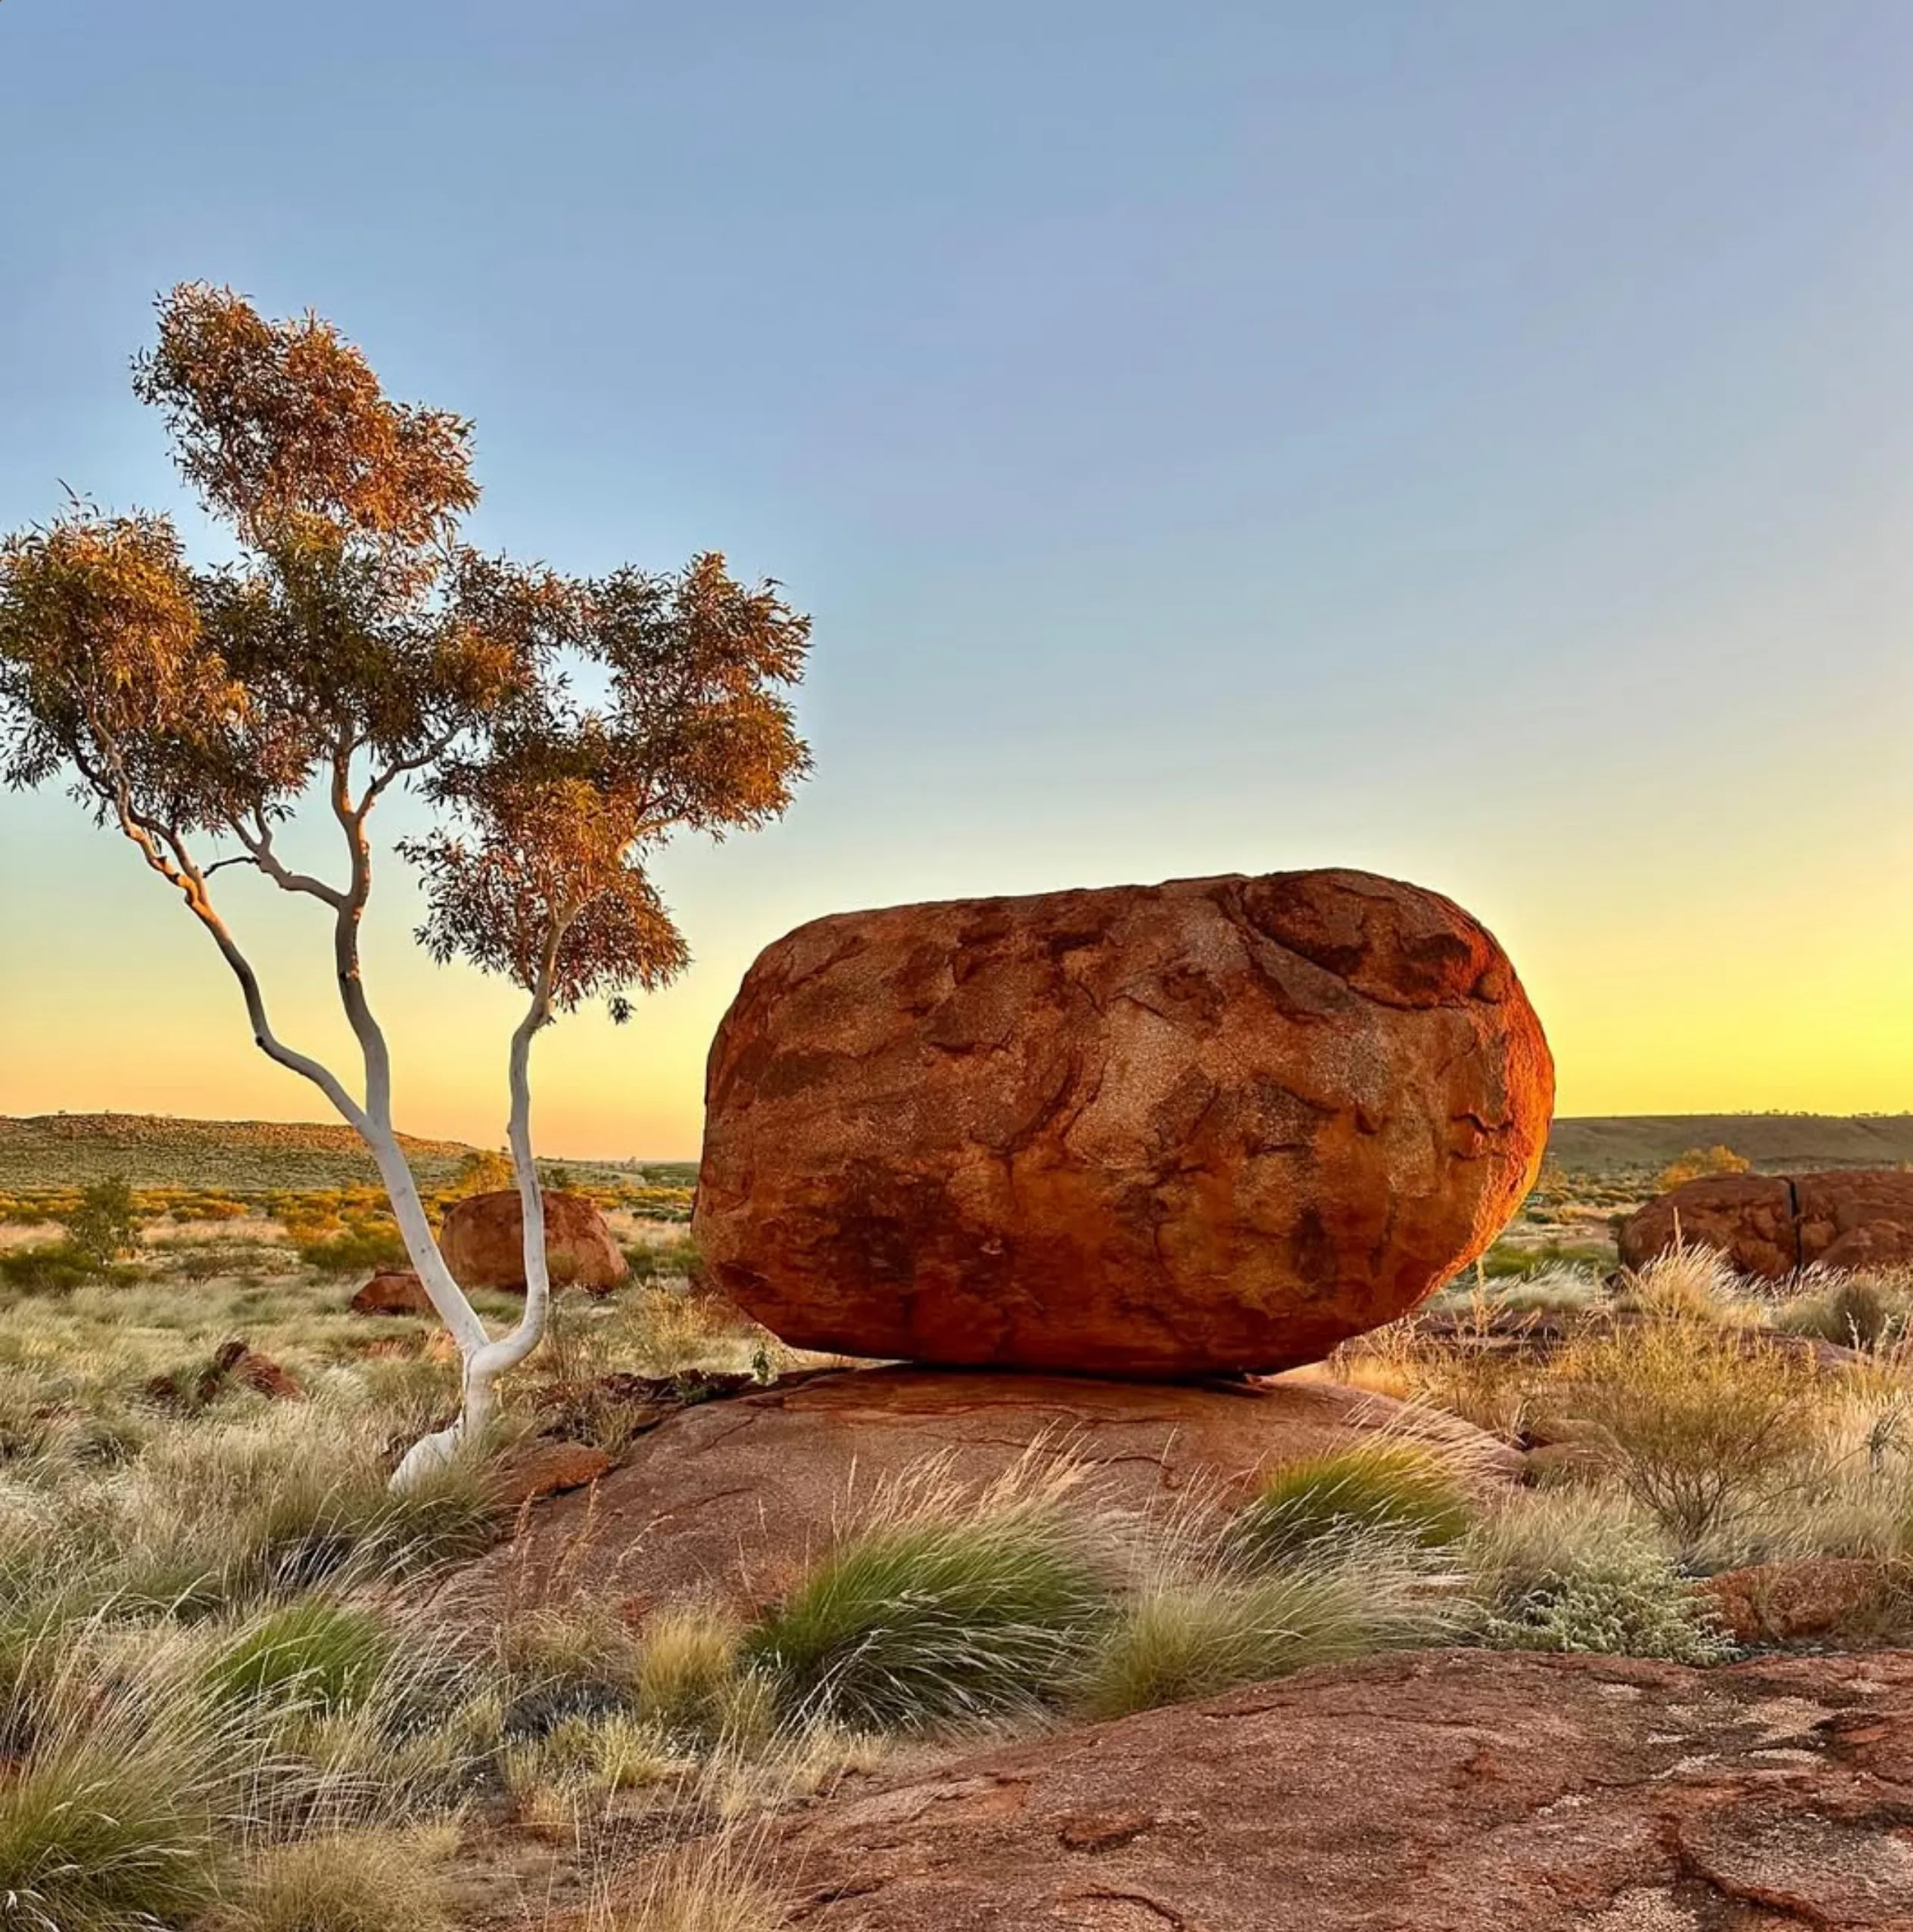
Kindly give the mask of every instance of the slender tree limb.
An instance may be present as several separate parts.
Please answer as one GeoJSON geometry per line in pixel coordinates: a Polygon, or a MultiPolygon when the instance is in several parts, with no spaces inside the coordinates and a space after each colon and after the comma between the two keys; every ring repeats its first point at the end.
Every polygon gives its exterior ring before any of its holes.
{"type": "Polygon", "coordinates": [[[337,908],[344,896],[338,889],[309,875],[292,871],[276,857],[271,829],[262,814],[255,813],[254,829],[248,829],[243,818],[236,816],[230,821],[232,830],[247,848],[247,858],[282,890],[318,899],[337,908]]]}

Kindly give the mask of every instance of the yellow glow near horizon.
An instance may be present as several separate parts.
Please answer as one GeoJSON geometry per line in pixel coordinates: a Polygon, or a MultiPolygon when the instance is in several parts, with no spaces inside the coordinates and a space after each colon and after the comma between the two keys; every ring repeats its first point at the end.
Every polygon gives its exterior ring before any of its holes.
{"type": "MultiPolygon", "coordinates": [[[[1486,915],[1511,952],[1546,1025],[1556,1058],[1562,1114],[1749,1111],[1895,1112],[1913,1108],[1913,867],[1905,893],[1868,892],[1883,855],[1877,847],[1832,869],[1809,862],[1709,896],[1635,881],[1639,901],[1626,917],[1601,908],[1584,878],[1544,882],[1486,915]]],[[[235,990],[201,933],[120,854],[119,842],[79,828],[45,864],[70,888],[58,947],[10,929],[0,960],[7,1024],[0,1112],[108,1111],[297,1120],[326,1117],[319,1096],[251,1049],[235,990]]],[[[811,911],[799,890],[762,903],[762,882],[778,869],[768,857],[747,872],[737,905],[690,921],[699,964],[680,986],[640,1001],[632,1023],[616,1029],[595,1010],[565,1018],[539,1040],[534,1066],[536,1138],[553,1155],[690,1159],[699,1148],[703,1060],[715,1027],[756,949],[811,911]]],[[[517,1002],[509,988],[425,961],[389,914],[369,952],[369,984],[396,1045],[399,1124],[412,1133],[498,1145],[505,1114],[504,1049],[517,1002]]],[[[267,899],[259,951],[277,1024],[349,1068],[351,1054],[309,931],[267,899]]]]}

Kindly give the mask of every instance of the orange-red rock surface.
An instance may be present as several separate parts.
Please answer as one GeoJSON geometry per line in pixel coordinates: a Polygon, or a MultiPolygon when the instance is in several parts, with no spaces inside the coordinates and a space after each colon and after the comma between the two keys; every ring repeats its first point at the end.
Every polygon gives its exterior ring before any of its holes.
{"type": "Polygon", "coordinates": [[[422,1281],[415,1271],[407,1269],[381,1269],[356,1292],[349,1304],[349,1313],[368,1316],[429,1315],[435,1311],[422,1281]]]}
{"type": "Polygon", "coordinates": [[[1355,1446],[1382,1432],[1450,1453],[1486,1490],[1506,1489],[1519,1476],[1521,1457],[1455,1418],[1326,1382],[1290,1380],[1175,1385],[894,1367],[831,1371],[687,1406],[668,1407],[665,1386],[631,1377],[628,1393],[607,1385],[606,1400],[625,1394],[644,1427],[594,1494],[553,1502],[521,1537],[463,1572],[462,1587],[527,1601],[563,1602],[575,1594],[643,1608],[686,1598],[751,1607],[788,1588],[889,1485],[929,1469],[966,1491],[986,1488],[1020,1466],[1080,1466],[1095,1500],[1139,1514],[1195,1505],[1234,1507],[1261,1475],[1285,1463],[1355,1446]]]}
{"type": "Polygon", "coordinates": [[[936,1363],[1155,1376],[1278,1368],[1319,1358],[1342,1340],[1406,1313],[1485,1248],[1525,1195],[1538,1164],[1552,1108],[1553,1064],[1538,1020],[1500,946],[1467,913],[1432,892],[1360,872],[1331,870],[909,906],[822,918],[775,943],[753,964],[712,1045],[695,1235],[715,1282],[788,1342],[815,1348],[936,1363]]]}
{"type": "MultiPolygon", "coordinates": [[[[1615,1658],[1446,1651],[1386,1656],[980,1753],[810,1808],[771,1834],[760,1860],[787,1902],[784,1924],[825,1932],[1002,1932],[1076,1927],[1113,1932],[1905,1932],[1913,1925],[1913,1653],[1774,1659],[1710,1671],[1615,1658]]],[[[619,1884],[640,1898],[651,1873],[643,1862],[619,1884]]]]}
{"type": "MultiPolygon", "coordinates": [[[[445,1215],[439,1237],[441,1254],[454,1278],[466,1289],[484,1288],[522,1293],[525,1289],[522,1211],[516,1189],[477,1195],[453,1203],[445,1215]]],[[[595,1204],[581,1195],[547,1190],[543,1195],[548,1270],[553,1288],[574,1285],[595,1292],[604,1292],[626,1279],[629,1266],[595,1204]]]]}
{"type": "Polygon", "coordinates": [[[1913,1174],[1897,1170],[1853,1170],[1784,1176],[1704,1176],[1668,1191],[1637,1211],[1621,1227],[1618,1245],[1623,1264],[1638,1267],[1676,1242],[1717,1248],[1742,1273],[1774,1279],[1816,1264],[1837,1269],[1913,1264],[1913,1174]]]}

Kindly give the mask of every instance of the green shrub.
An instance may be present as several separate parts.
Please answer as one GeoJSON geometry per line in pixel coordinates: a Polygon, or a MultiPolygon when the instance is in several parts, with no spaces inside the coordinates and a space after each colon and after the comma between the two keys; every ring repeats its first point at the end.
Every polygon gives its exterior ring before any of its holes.
{"type": "Polygon", "coordinates": [[[1612,1254],[1608,1248],[1584,1243],[1565,1243],[1557,1240],[1532,1245],[1503,1241],[1496,1242],[1483,1257],[1480,1266],[1481,1276],[1488,1280],[1503,1280],[1558,1269],[1602,1269],[1612,1266],[1612,1254]]]}
{"type": "Polygon", "coordinates": [[[774,1680],[787,1709],[867,1730],[914,1729],[942,1721],[1033,1708],[1058,1695],[1111,1609],[1092,1513],[1066,1509],[1057,1490],[1002,1488],[967,1504],[948,1493],[917,1497],[840,1544],[746,1637],[744,1657],[774,1680]]]}
{"type": "Polygon", "coordinates": [[[1550,1379],[1559,1411],[1603,1428],[1620,1451],[1619,1472],[1628,1490],[1684,1548],[1692,1549],[1735,1512],[1755,1505],[1799,1471],[1825,1434],[1834,1381],[1814,1364],[1746,1332],[1695,1319],[1658,1319],[1581,1338],[1561,1351],[1550,1379]]]}
{"type": "Polygon", "coordinates": [[[95,1278],[101,1270],[95,1261],[70,1242],[52,1245],[40,1246],[0,1254],[0,1283],[26,1294],[56,1294],[68,1292],[95,1278]]]}
{"type": "Polygon", "coordinates": [[[131,1188],[124,1177],[112,1176],[91,1184],[83,1189],[77,1206],[61,1217],[73,1248],[100,1269],[135,1249],[139,1243],[139,1216],[131,1188]]]}
{"type": "Polygon", "coordinates": [[[1483,1641],[1496,1648],[1627,1655],[1703,1665],[1718,1662],[1732,1653],[1731,1642],[1704,1608],[1693,1581],[1683,1576],[1665,1555],[1644,1547],[1599,1565],[1539,1578],[1505,1608],[1491,1613],[1483,1627],[1483,1641]]]}
{"type": "Polygon", "coordinates": [[[1229,1554],[1241,1564],[1254,1568],[1290,1559],[1318,1545],[1381,1532],[1392,1533],[1428,1547],[1452,1542],[1467,1531],[1472,1513],[1468,1491],[1460,1478],[1438,1455],[1410,1444],[1382,1439],[1284,1465],[1265,1479],[1252,1500],[1238,1512],[1227,1538],[1229,1554]]]}
{"type": "Polygon", "coordinates": [[[1566,1496],[1513,1507],[1472,1540],[1469,1552],[1484,1613],[1479,1639],[1492,1647],[1655,1657],[1700,1666],[1720,1662],[1732,1647],[1690,1578],[1683,1574],[1644,1522],[1601,1499],[1566,1496]]]}
{"type": "Polygon", "coordinates": [[[215,1652],[204,1669],[203,1680],[207,1691],[220,1703],[306,1707],[326,1713],[349,1709],[365,1702],[394,1660],[397,1640],[385,1623],[366,1611],[310,1599],[268,1612],[250,1623],[215,1652]]]}
{"type": "Polygon", "coordinates": [[[631,1243],[623,1248],[634,1282],[645,1285],[675,1279],[695,1280],[698,1277],[700,1263],[696,1245],[686,1236],[666,1243],[631,1243]]]}

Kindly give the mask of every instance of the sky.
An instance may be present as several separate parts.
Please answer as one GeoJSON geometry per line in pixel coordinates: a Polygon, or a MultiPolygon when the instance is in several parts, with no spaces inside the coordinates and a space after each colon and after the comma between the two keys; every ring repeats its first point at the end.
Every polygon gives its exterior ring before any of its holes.
{"type": "MultiPolygon", "coordinates": [[[[816,772],[783,824],[721,846],[676,845],[656,867],[696,962],[623,1029],[582,1013],[540,1039],[536,1129],[553,1154],[694,1156],[710,1034],[756,951],[805,918],[865,905],[1335,864],[1406,877],[1459,899],[1509,948],[1553,1043],[1562,1113],[1913,1108],[1913,10],[1899,0],[1252,0],[923,2],[338,0],[321,9],[207,0],[4,0],[0,34],[0,529],[52,514],[63,488],[197,518],[126,376],[160,290],[188,278],[233,285],[275,315],[315,307],[364,347],[390,389],[475,420],[481,541],[582,574],[722,549],[740,575],[776,576],[815,625],[800,715],[816,772]]],[[[114,1110],[310,1119],[323,1102],[251,1047],[235,989],[200,930],[126,845],[53,790],[0,797],[0,1113],[114,1110]]],[[[367,983],[396,1046],[401,1126],[497,1145],[513,992],[416,951],[416,898],[388,855],[369,930],[367,983]]],[[[292,1043],[344,1058],[315,907],[226,872],[229,907],[292,1043]]]]}

